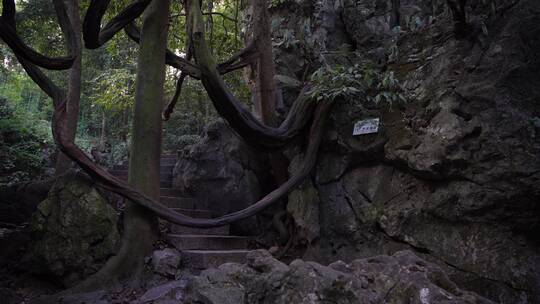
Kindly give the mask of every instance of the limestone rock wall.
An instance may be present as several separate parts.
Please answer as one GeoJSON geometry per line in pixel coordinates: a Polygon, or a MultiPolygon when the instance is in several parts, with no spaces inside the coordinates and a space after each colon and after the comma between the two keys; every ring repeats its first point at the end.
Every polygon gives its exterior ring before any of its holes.
{"type": "MultiPolygon", "coordinates": [[[[287,13],[285,7],[276,9],[276,18],[285,20],[277,35],[284,32],[287,25],[309,25],[315,41],[304,57],[288,64],[295,48],[310,44],[301,41],[292,46],[281,46],[276,56],[289,67],[300,62],[304,64],[295,70],[296,75],[309,64],[316,66],[329,61],[329,54],[343,50],[343,44],[395,72],[412,100],[403,109],[393,111],[361,110],[352,103],[339,102],[332,113],[332,125],[327,133],[310,190],[302,189],[306,195],[300,200],[297,191],[288,198],[296,211],[298,202],[311,201],[320,221],[314,223],[311,212],[303,211],[294,215],[299,223],[312,223],[303,230],[318,232],[319,236],[312,241],[305,258],[327,263],[340,259],[345,261],[409,249],[442,266],[459,285],[501,303],[535,303],[540,301],[540,252],[539,248],[540,182],[540,89],[540,2],[531,0],[471,2],[468,6],[470,38],[459,40],[454,39],[452,16],[444,1],[400,1],[400,27],[390,28],[392,1],[295,1],[299,12],[287,13]],[[377,135],[352,136],[353,123],[367,117],[381,117],[382,127],[377,135]]],[[[340,62],[340,56],[333,56],[333,62],[340,62]]]]}
{"type": "MultiPolygon", "coordinates": [[[[443,268],[459,286],[500,303],[540,303],[540,103],[540,2],[533,0],[468,1],[467,13],[470,35],[460,41],[454,37],[452,16],[446,1],[400,0],[399,27],[392,27],[392,0],[365,1],[361,0],[285,0],[272,2],[273,26],[277,74],[302,79],[324,63],[352,64],[349,53],[355,52],[395,72],[411,100],[405,107],[391,111],[374,108],[363,110],[352,102],[338,102],[334,108],[315,171],[311,179],[290,195],[288,209],[293,216],[308,244],[304,259],[325,263],[341,260],[346,261],[405,250],[410,250],[443,268]],[[379,116],[382,125],[379,134],[351,136],[355,121],[379,116]]],[[[256,152],[236,153],[247,148],[227,135],[214,136],[211,130],[201,145],[192,146],[177,166],[176,186],[202,197],[208,195],[218,204],[211,206],[222,214],[243,208],[263,193],[265,171],[256,152]]],[[[285,108],[294,100],[295,90],[284,86],[285,108]]]]}

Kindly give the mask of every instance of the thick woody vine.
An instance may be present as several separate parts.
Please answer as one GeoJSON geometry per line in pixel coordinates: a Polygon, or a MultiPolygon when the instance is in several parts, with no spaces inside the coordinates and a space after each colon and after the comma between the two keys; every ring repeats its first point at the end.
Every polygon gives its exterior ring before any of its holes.
{"type": "MultiPolygon", "coordinates": [[[[269,150],[281,150],[296,138],[305,134],[306,146],[302,164],[285,183],[245,209],[213,219],[202,219],[192,218],[172,210],[132,188],[126,183],[110,174],[91,159],[66,136],[67,119],[66,112],[67,94],[40,70],[40,68],[60,70],[68,69],[73,61],[73,52],[76,46],[73,39],[74,33],[64,6],[63,0],[52,0],[67,43],[68,55],[60,58],[51,58],[40,54],[25,44],[16,33],[15,12],[15,0],[2,0],[3,8],[0,20],[0,38],[12,49],[20,63],[35,83],[53,100],[54,112],[52,122],[53,137],[59,149],[75,162],[103,188],[118,194],[152,211],[158,216],[175,224],[194,227],[212,227],[225,225],[255,215],[280,199],[302,182],[311,172],[315,164],[327,118],[333,104],[333,100],[323,100],[314,104],[306,94],[307,88],[302,91],[282,124],[274,129],[263,124],[241,105],[226,86],[220,75],[248,65],[257,51],[254,43],[248,45],[245,49],[222,64],[217,65],[206,42],[201,9],[198,0],[189,1],[186,5],[188,9],[188,32],[195,64],[188,58],[182,58],[169,51],[166,55],[166,63],[180,70],[185,75],[196,79],[200,79],[218,113],[230,124],[232,128],[250,144],[269,150]]],[[[133,22],[144,10],[152,0],[143,0],[135,1],[124,9],[105,26],[101,29],[101,20],[111,0],[92,0],[86,14],[83,26],[83,36],[86,48],[96,48],[103,45],[123,28],[131,39],[138,41],[138,31],[133,22]]],[[[174,98],[164,114],[172,112],[175,103],[174,98]]],[[[176,90],[182,89],[180,80],[176,90]]]]}

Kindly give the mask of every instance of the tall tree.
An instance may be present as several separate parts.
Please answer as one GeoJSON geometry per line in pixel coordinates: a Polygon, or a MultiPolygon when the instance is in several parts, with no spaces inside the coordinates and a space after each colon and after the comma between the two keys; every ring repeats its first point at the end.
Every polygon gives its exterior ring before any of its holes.
{"type": "MultiPolygon", "coordinates": [[[[17,35],[15,29],[15,0],[3,0],[4,6],[0,23],[0,36],[14,52],[29,75],[53,100],[54,110],[52,125],[54,139],[60,149],[97,181],[97,185],[129,199],[125,212],[124,231],[121,247],[117,255],[111,258],[99,272],[78,286],[79,291],[100,288],[127,277],[136,282],[143,266],[143,257],[150,252],[152,243],[157,235],[156,220],[154,214],[176,224],[194,227],[211,227],[222,226],[255,215],[279,200],[307,177],[314,167],[326,120],[334,100],[311,102],[304,88],[280,127],[271,127],[262,123],[239,102],[225,85],[221,75],[247,65],[254,52],[253,45],[249,46],[224,63],[217,65],[207,44],[201,7],[199,0],[189,0],[188,27],[196,64],[165,50],[169,4],[169,0],[136,0],[114,18],[101,31],[101,21],[110,0],[92,0],[86,14],[83,30],[85,45],[89,48],[96,48],[104,44],[124,27],[131,38],[141,44],[138,64],[134,132],[129,178],[129,185],[113,176],[94,162],[67,137],[66,93],[38,69],[66,69],[72,65],[75,46],[68,44],[69,56],[56,58],[51,58],[38,53],[26,45],[17,35]],[[286,182],[247,208],[218,218],[210,219],[192,218],[170,209],[159,203],[159,157],[161,125],[159,121],[161,104],[163,95],[164,63],[180,69],[193,78],[200,79],[218,113],[249,143],[267,150],[282,149],[303,133],[306,126],[311,123],[305,152],[302,163],[286,182]],[[143,27],[140,34],[131,22],[144,12],[143,27]]],[[[73,30],[65,13],[63,0],[53,0],[61,27],[66,30],[66,36],[73,35],[73,30]]]]}
{"type": "MultiPolygon", "coordinates": [[[[74,41],[66,43],[72,43],[75,47],[74,53],[75,59],[69,71],[67,105],[67,129],[66,133],[68,140],[73,142],[76,136],[78,120],[81,89],[81,75],[82,53],[81,30],[81,21],[79,9],[79,0],[71,0],[66,2],[65,0],[67,13],[73,28],[73,36],[63,34],[74,41]]],[[[68,156],[61,152],[58,155],[55,167],[55,175],[58,176],[66,172],[72,166],[72,162],[68,156]]]]}
{"type": "MultiPolygon", "coordinates": [[[[255,109],[259,111],[258,115],[263,123],[268,126],[275,127],[279,124],[276,112],[276,94],[274,78],[274,65],[272,43],[272,37],[270,16],[268,10],[268,0],[253,0],[253,39],[256,44],[258,51],[258,55],[256,63],[254,99],[256,103],[255,109]]],[[[286,182],[288,178],[288,161],[284,155],[278,151],[269,154],[269,160],[274,180],[278,186],[286,182]]]]}
{"type": "Polygon", "coordinates": [[[252,0],[253,18],[253,40],[258,51],[255,73],[255,77],[254,100],[256,104],[255,108],[259,111],[258,115],[263,123],[269,126],[276,126],[277,122],[276,115],[275,87],[274,82],[274,67],[272,47],[272,40],[270,22],[270,18],[268,12],[268,0],[252,0]]]}
{"type": "MultiPolygon", "coordinates": [[[[140,47],[137,68],[134,117],[132,127],[132,140],[128,182],[132,187],[153,200],[159,201],[160,192],[160,171],[161,137],[162,124],[161,115],[164,97],[165,65],[165,54],[167,43],[169,9],[170,5],[169,0],[151,1],[144,13],[140,47]]],[[[121,247],[117,255],[108,261],[106,265],[95,275],[80,285],[77,289],[84,290],[91,290],[107,281],[116,281],[131,277],[133,283],[138,284],[143,267],[144,257],[151,253],[154,242],[158,239],[159,231],[157,217],[147,209],[131,201],[127,201],[126,207],[124,211],[124,230],[121,247]]]]}

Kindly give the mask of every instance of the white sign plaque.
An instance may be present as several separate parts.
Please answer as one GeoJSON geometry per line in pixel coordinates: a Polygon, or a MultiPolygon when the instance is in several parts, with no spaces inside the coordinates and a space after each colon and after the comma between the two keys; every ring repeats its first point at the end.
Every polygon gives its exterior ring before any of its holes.
{"type": "Polygon", "coordinates": [[[353,134],[354,136],[368,134],[377,133],[379,129],[379,118],[375,118],[371,119],[368,119],[359,121],[354,125],[353,134]]]}

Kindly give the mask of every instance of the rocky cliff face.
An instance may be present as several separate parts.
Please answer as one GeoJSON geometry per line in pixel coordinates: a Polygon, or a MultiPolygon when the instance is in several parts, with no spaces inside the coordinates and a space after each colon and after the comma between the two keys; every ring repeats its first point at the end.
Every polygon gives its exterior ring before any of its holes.
{"type": "MultiPolygon", "coordinates": [[[[459,286],[500,303],[540,303],[540,103],[540,2],[533,0],[472,1],[467,5],[468,37],[456,40],[452,15],[445,1],[402,0],[398,1],[383,0],[303,1],[273,1],[273,25],[277,74],[300,79],[324,63],[352,64],[350,53],[355,52],[379,66],[395,72],[411,100],[402,110],[362,109],[349,102],[338,102],[331,115],[331,126],[327,132],[314,175],[302,187],[290,194],[288,207],[308,245],[303,258],[327,264],[339,260],[349,261],[381,254],[391,255],[400,250],[410,250],[443,268],[459,286]],[[360,119],[380,117],[382,126],[377,134],[352,136],[353,125],[360,119]]],[[[284,87],[285,107],[296,93],[284,87]]],[[[234,190],[230,197],[248,197],[242,191],[234,190]]],[[[195,159],[196,148],[192,148],[189,159],[195,159]]],[[[185,178],[177,180],[183,188],[187,183],[185,178]]],[[[221,176],[210,171],[206,175],[221,176]]]]}
{"type": "MultiPolygon", "coordinates": [[[[398,250],[409,249],[442,266],[459,285],[501,303],[536,303],[540,301],[540,252],[539,248],[540,178],[540,89],[540,3],[536,1],[485,1],[483,5],[475,2],[468,6],[469,37],[459,40],[454,37],[452,17],[444,1],[400,1],[400,27],[391,28],[392,1],[368,1],[356,0],[337,4],[332,1],[297,1],[297,8],[304,14],[291,14],[277,8],[276,16],[286,21],[278,33],[291,24],[308,24],[315,40],[313,48],[305,48],[314,60],[305,60],[295,73],[311,64],[315,65],[330,59],[315,55],[342,50],[344,44],[396,72],[412,100],[403,111],[362,111],[350,104],[339,103],[332,114],[332,126],[327,135],[309,194],[318,193],[312,207],[319,216],[315,224],[310,212],[297,213],[297,222],[311,224],[306,229],[319,232],[304,257],[328,263],[340,259],[347,261],[383,253],[391,254],[398,250]],[[376,135],[352,136],[353,123],[368,117],[381,117],[382,130],[376,135]]],[[[296,46],[283,47],[278,53],[279,60],[288,60],[296,46]]],[[[297,195],[289,200],[295,203],[297,195]]]]}

